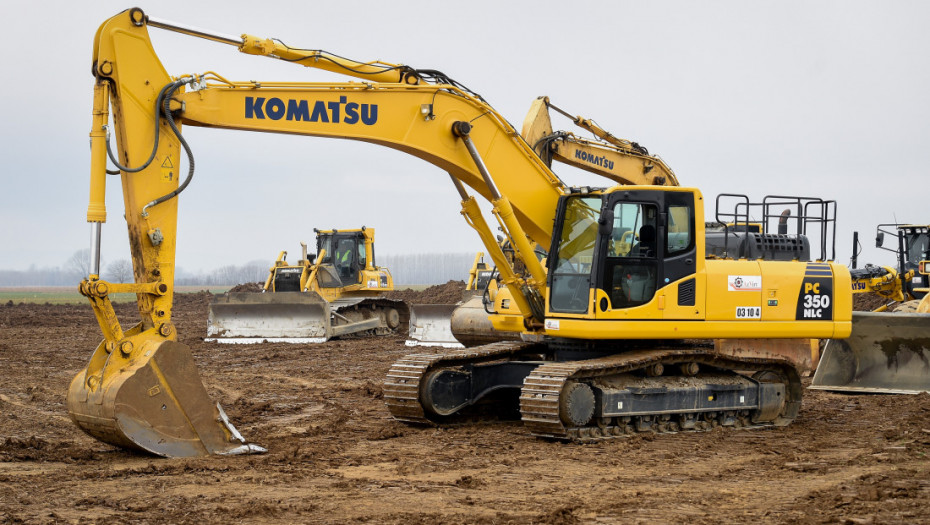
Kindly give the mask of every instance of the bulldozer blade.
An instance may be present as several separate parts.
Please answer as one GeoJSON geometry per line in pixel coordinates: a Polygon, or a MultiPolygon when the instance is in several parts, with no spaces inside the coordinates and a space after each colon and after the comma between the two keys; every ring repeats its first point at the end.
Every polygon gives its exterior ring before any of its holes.
{"type": "Polygon", "coordinates": [[[811,389],[845,392],[914,394],[922,392],[930,392],[930,314],[853,312],[852,332],[849,338],[841,340],[831,339],[827,344],[812,380],[811,389]]]}
{"type": "MultiPolygon", "coordinates": [[[[260,453],[266,451],[261,447],[247,443],[229,421],[219,404],[211,401],[203,385],[190,351],[186,345],[171,340],[153,344],[141,355],[128,361],[122,366],[110,362],[113,356],[107,356],[105,364],[92,374],[89,367],[76,375],[71,384],[67,399],[68,410],[73,421],[86,433],[97,439],[119,447],[143,451],[163,457],[186,457],[220,454],[260,453]]],[[[97,352],[104,352],[102,343],[97,352]]]]}
{"type": "Polygon", "coordinates": [[[435,346],[449,348],[463,348],[462,344],[453,336],[451,324],[452,315],[458,304],[421,304],[419,305],[409,305],[409,337],[406,342],[406,346],[435,346]]]}
{"type": "Polygon", "coordinates": [[[517,341],[521,340],[520,332],[504,332],[496,330],[490,320],[484,306],[482,295],[473,295],[457,306],[452,313],[450,323],[453,336],[466,347],[477,346],[495,342],[508,340],[517,341]]]}
{"type": "Polygon", "coordinates": [[[321,343],[333,337],[331,319],[330,306],[319,294],[312,292],[287,292],[265,293],[235,292],[215,295],[209,307],[207,342],[250,344],[265,342],[321,343]]]}

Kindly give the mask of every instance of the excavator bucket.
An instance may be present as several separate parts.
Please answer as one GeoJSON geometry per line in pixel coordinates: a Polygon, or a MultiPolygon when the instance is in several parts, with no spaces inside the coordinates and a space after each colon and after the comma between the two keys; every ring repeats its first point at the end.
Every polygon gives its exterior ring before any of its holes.
{"type": "Polygon", "coordinates": [[[87,368],[76,375],[71,384],[67,399],[68,410],[73,421],[86,433],[100,440],[119,447],[140,450],[164,457],[185,457],[219,454],[264,453],[264,448],[246,442],[229,421],[219,404],[212,403],[202,383],[188,346],[172,341],[164,341],[143,349],[142,355],[120,362],[121,356],[110,356],[101,344],[87,368]]]}
{"type": "Polygon", "coordinates": [[[507,340],[520,340],[520,332],[504,332],[495,330],[489,318],[480,294],[466,299],[453,312],[451,318],[451,328],[453,336],[465,346],[469,347],[507,340]]]}
{"type": "Polygon", "coordinates": [[[462,344],[453,336],[451,322],[453,311],[457,308],[458,304],[411,304],[409,308],[409,337],[406,342],[406,346],[435,346],[449,348],[463,348],[462,344]]]}
{"type": "Polygon", "coordinates": [[[853,312],[852,332],[849,338],[841,340],[829,339],[812,381],[811,389],[845,392],[878,393],[911,393],[930,392],[930,314],[858,312],[853,312]]]}
{"type": "Polygon", "coordinates": [[[215,295],[209,307],[207,341],[213,342],[250,344],[264,342],[323,343],[332,336],[330,305],[316,292],[285,292],[267,293],[233,292],[215,295]]]}

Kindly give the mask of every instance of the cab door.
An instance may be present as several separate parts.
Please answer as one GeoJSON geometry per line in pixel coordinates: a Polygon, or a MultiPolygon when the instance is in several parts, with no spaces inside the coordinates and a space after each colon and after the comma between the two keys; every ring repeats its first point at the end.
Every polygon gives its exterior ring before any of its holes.
{"type": "Polygon", "coordinates": [[[598,319],[628,319],[693,318],[697,299],[694,201],[692,193],[649,190],[632,190],[613,193],[604,214],[604,219],[611,221],[612,227],[607,231],[603,231],[597,282],[602,293],[597,305],[598,319]]]}

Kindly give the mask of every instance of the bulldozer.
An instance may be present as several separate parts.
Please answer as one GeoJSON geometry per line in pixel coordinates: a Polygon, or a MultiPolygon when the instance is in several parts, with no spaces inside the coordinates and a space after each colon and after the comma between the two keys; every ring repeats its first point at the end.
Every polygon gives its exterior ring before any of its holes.
{"type": "Polygon", "coordinates": [[[408,310],[405,302],[385,299],[384,294],[395,289],[389,269],[375,265],[374,243],[375,229],[363,227],[359,229],[327,230],[316,229],[316,254],[308,257],[306,244],[302,242],[302,258],[293,266],[286,262],[287,253],[282,251],[271,268],[261,293],[231,292],[215,295],[209,306],[207,341],[224,343],[243,344],[266,342],[321,343],[335,337],[364,334],[385,335],[407,330],[408,310]]]}
{"type": "Polygon", "coordinates": [[[68,412],[78,427],[104,442],[166,456],[220,454],[254,451],[205,392],[189,348],[180,342],[171,317],[179,199],[194,178],[193,152],[181,128],[190,126],[356,140],[388,147],[428,161],[450,180],[459,197],[460,214],[479,237],[501,278],[487,318],[495,330],[519,334],[519,340],[403,356],[392,365],[384,380],[383,397],[390,415],[401,422],[432,425],[481,416],[491,409],[518,413],[529,435],[564,441],[608,440],[635,433],[790,425],[800,410],[803,391],[796,363],[764,346],[722,347],[703,343],[719,339],[764,340],[847,338],[853,329],[850,270],[826,257],[811,261],[726,258],[706,255],[705,197],[698,188],[652,183],[598,187],[572,187],[560,179],[522,136],[484,98],[441,71],[378,61],[355,61],[308,45],[299,46],[246,34],[236,37],[150,17],[137,7],[104,20],[94,39],[90,190],[87,219],[91,227],[91,271],[80,287],[89,300],[104,336],[85,367],[75,375],[68,392],[68,412]],[[232,81],[215,72],[170,77],[155,51],[147,32],[155,27],[234,46],[242,53],[347,75],[360,82],[282,82],[232,81]],[[108,283],[99,276],[100,230],[106,219],[107,158],[120,174],[136,282],[127,284],[108,283]],[[115,292],[136,293],[141,321],[124,331],[108,297],[115,292]],[[488,201],[499,229],[514,251],[515,263],[509,262],[479,206],[478,197],[488,201]],[[530,241],[544,248],[548,257],[540,261],[530,241]],[[176,172],[184,156],[188,159],[186,177],[176,172]],[[116,147],[109,142],[111,113],[116,147]]]}
{"type": "Polygon", "coordinates": [[[871,312],[853,312],[853,331],[848,339],[832,339],[827,342],[811,384],[811,389],[853,393],[885,393],[912,394],[930,391],[930,292],[930,273],[930,226],[910,224],[879,224],[876,229],[876,247],[893,252],[897,263],[897,267],[866,264],[864,268],[857,268],[858,234],[854,233],[851,277],[852,293],[874,293],[889,301],[871,312]],[[890,248],[884,246],[886,235],[895,238],[897,242],[890,248]],[[887,311],[894,302],[900,303],[891,312],[887,311]]]}

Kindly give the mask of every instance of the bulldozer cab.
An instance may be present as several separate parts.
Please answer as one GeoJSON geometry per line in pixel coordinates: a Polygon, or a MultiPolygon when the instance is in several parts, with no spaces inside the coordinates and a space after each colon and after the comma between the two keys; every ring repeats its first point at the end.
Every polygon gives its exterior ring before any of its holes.
{"type": "Polygon", "coordinates": [[[320,288],[338,288],[361,283],[361,270],[365,269],[367,262],[367,255],[364,234],[360,232],[348,232],[342,233],[334,231],[332,232],[319,232],[317,239],[318,254],[325,250],[324,258],[319,262],[320,268],[318,275],[320,288]]]}
{"type": "Polygon", "coordinates": [[[900,274],[903,275],[912,270],[914,274],[909,282],[905,283],[905,294],[918,299],[922,299],[930,286],[930,276],[917,272],[921,261],[930,258],[930,226],[926,225],[896,224],[878,224],[876,231],[876,247],[888,251],[895,253],[900,274]],[[891,246],[886,246],[886,235],[896,239],[898,241],[891,246]]]}

